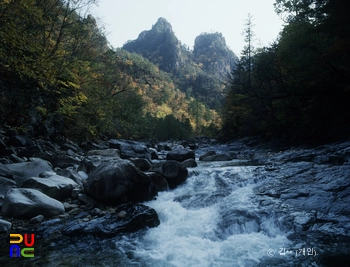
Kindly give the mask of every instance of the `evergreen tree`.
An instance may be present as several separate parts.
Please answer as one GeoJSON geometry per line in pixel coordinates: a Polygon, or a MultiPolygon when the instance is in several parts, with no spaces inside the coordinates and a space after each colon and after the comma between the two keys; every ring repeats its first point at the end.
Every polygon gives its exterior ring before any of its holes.
{"type": "Polygon", "coordinates": [[[245,43],[246,43],[241,53],[241,57],[239,63],[244,69],[247,74],[247,81],[248,91],[251,87],[251,83],[252,83],[251,79],[252,73],[252,60],[254,53],[254,45],[253,47],[254,35],[253,29],[254,25],[253,22],[253,18],[251,14],[248,14],[248,17],[245,24],[245,28],[243,32],[244,38],[245,43]]]}

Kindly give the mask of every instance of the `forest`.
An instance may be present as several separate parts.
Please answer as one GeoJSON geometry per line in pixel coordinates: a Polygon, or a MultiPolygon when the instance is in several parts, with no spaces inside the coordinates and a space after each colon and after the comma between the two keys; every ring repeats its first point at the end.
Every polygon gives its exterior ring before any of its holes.
{"type": "MultiPolygon", "coordinates": [[[[180,46],[171,34],[167,44],[179,47],[180,67],[171,73],[164,61],[165,54],[175,55],[166,50],[163,55],[152,53],[156,58],[148,58],[137,50],[135,41],[124,46],[130,49],[111,48],[103,31],[94,18],[86,12],[89,6],[95,4],[97,0],[1,0],[0,5],[0,123],[20,133],[44,138],[62,135],[75,140],[92,140],[108,138],[140,139],[145,138],[165,139],[169,138],[186,139],[199,135],[230,139],[242,136],[259,135],[269,138],[282,137],[297,140],[333,139],[348,136],[350,129],[350,104],[349,66],[350,48],[349,3],[338,0],[276,0],[274,6],[276,12],[286,23],[276,42],[267,47],[254,47],[254,31],[253,18],[248,15],[244,36],[246,45],[231,70],[226,81],[213,75],[213,66],[218,66],[218,57],[232,64],[233,56],[221,47],[221,52],[209,53],[202,44],[208,41],[208,35],[201,35],[196,40],[197,46],[193,52],[198,58],[189,60],[188,48],[180,46]]],[[[216,34],[209,37],[217,43],[223,38],[216,34]]],[[[163,19],[157,26],[169,27],[163,19]]]]}
{"type": "Polygon", "coordinates": [[[39,137],[53,137],[61,135],[77,140],[91,140],[107,138],[124,138],[129,139],[152,138],[165,139],[169,138],[186,139],[196,134],[209,135],[218,131],[221,121],[218,112],[210,108],[190,94],[181,91],[173,76],[159,69],[159,67],[140,55],[119,48],[115,49],[110,47],[103,31],[94,18],[85,11],[97,1],[91,0],[9,0],[0,2],[0,123],[9,127],[18,132],[39,137]]]}
{"type": "Polygon", "coordinates": [[[246,23],[244,35],[246,45],[241,53],[241,57],[236,69],[231,72],[230,83],[226,91],[226,101],[223,111],[224,126],[222,130],[227,138],[249,135],[260,135],[269,138],[274,137],[287,139],[291,141],[312,141],[321,142],[344,138],[348,138],[350,127],[350,70],[349,66],[350,54],[350,25],[349,2],[337,0],[276,0],[274,6],[277,13],[283,18],[285,25],[277,41],[269,47],[253,48],[254,31],[253,18],[249,16],[246,23]]]}

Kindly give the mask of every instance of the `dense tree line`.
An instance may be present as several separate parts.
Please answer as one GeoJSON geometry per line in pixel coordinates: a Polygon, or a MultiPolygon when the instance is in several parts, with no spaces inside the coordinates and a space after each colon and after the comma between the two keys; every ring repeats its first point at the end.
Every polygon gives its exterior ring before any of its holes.
{"type": "Polygon", "coordinates": [[[194,110],[189,107],[196,99],[179,90],[173,82],[172,77],[141,56],[118,49],[110,48],[102,29],[91,15],[85,13],[96,0],[5,0],[0,3],[0,123],[35,136],[50,137],[61,135],[76,139],[91,139],[107,137],[134,138],[156,137],[161,138],[184,138],[191,137],[194,130],[216,132],[220,121],[218,114],[213,111],[208,111],[202,103],[197,104],[201,109],[194,110]],[[165,126],[174,127],[166,130],[165,126]]]}
{"type": "Polygon", "coordinates": [[[232,71],[230,85],[227,89],[225,106],[223,111],[224,121],[223,131],[226,137],[259,134],[267,136],[284,136],[294,140],[329,140],[333,138],[346,137],[350,130],[350,63],[350,25],[349,2],[337,0],[276,0],[275,7],[276,12],[285,20],[286,24],[277,41],[270,46],[257,49],[253,49],[250,40],[253,35],[253,25],[248,21],[245,32],[246,45],[236,69],[232,71]]]}

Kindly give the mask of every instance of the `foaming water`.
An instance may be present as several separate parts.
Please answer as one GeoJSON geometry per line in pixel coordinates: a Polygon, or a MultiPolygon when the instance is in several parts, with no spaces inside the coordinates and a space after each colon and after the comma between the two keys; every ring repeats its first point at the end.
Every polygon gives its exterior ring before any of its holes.
{"type": "Polygon", "coordinates": [[[264,210],[255,202],[252,190],[255,185],[253,174],[253,167],[224,166],[224,162],[215,166],[206,163],[190,172],[190,176],[185,184],[172,191],[159,193],[158,199],[145,203],[157,211],[161,223],[158,228],[149,229],[145,235],[137,241],[134,257],[145,266],[257,266],[267,255],[268,250],[283,247],[288,247],[289,243],[285,233],[280,227],[279,221],[268,211],[264,210]]]}

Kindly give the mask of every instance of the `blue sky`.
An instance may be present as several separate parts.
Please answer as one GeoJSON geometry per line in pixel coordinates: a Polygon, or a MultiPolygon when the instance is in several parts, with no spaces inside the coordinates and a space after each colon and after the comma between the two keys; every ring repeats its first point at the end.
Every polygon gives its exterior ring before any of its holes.
{"type": "Polygon", "coordinates": [[[282,28],[283,22],[274,11],[273,4],[276,0],[99,0],[98,6],[91,8],[90,13],[99,20],[99,24],[104,26],[108,41],[115,48],[120,47],[129,40],[133,40],[137,38],[139,33],[145,30],[149,30],[156,22],[159,17],[163,17],[167,19],[172,26],[173,30],[180,41],[192,48],[194,43],[195,37],[204,32],[221,32],[225,38],[227,44],[238,57],[244,45],[244,38],[242,34],[247,17],[249,12],[253,17],[255,40],[255,46],[263,45],[267,45],[275,40],[282,28]]]}

